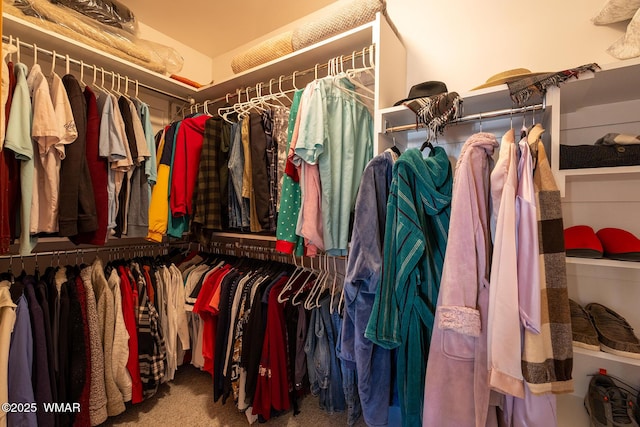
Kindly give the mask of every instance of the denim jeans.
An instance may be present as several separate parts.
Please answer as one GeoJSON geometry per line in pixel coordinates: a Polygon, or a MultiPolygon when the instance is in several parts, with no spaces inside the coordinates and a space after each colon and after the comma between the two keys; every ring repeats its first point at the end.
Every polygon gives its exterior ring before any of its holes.
{"type": "Polygon", "coordinates": [[[343,389],[347,408],[347,422],[348,426],[353,426],[362,414],[362,410],[358,388],[358,378],[355,364],[341,358],[341,346],[342,320],[336,309],[332,315],[334,326],[338,332],[336,352],[337,356],[340,361],[342,376],[343,389]]]}
{"type": "Polygon", "coordinates": [[[311,392],[319,397],[320,407],[330,413],[344,410],[346,406],[345,397],[342,382],[342,375],[336,351],[337,336],[335,324],[329,311],[330,298],[325,298],[321,303],[321,307],[312,310],[305,350],[308,358],[307,362],[311,392]]]}
{"type": "MultiPolygon", "coordinates": [[[[326,410],[330,413],[345,410],[346,404],[342,381],[342,373],[340,367],[340,363],[337,356],[336,348],[339,336],[338,333],[341,327],[341,321],[336,310],[332,315],[330,312],[330,298],[328,297],[322,301],[319,309],[326,334],[327,351],[329,355],[329,383],[327,388],[329,395],[326,410]]],[[[319,342],[324,345],[324,340],[319,342]]]]}

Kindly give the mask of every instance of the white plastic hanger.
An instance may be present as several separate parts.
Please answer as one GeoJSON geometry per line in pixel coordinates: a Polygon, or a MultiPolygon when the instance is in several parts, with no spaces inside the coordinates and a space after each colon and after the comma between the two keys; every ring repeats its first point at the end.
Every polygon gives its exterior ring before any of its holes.
{"type": "Polygon", "coordinates": [[[292,103],[292,99],[287,95],[287,92],[283,91],[282,87],[282,83],[284,76],[285,75],[281,75],[279,78],[278,83],[279,96],[281,97],[285,97],[288,101],[289,105],[290,104],[292,103]]]}
{"type": "Polygon", "coordinates": [[[303,271],[306,271],[306,267],[304,265],[304,258],[301,258],[301,265],[297,265],[296,257],[297,256],[293,255],[293,263],[296,268],[287,281],[280,292],[278,296],[278,302],[282,304],[290,299],[289,297],[284,297],[285,293],[292,289],[293,284],[297,279],[303,271]]]}
{"type": "Polygon", "coordinates": [[[321,268],[320,265],[322,259],[322,255],[319,256],[318,269],[319,273],[314,283],[305,300],[303,305],[305,309],[310,310],[315,306],[315,299],[316,293],[321,292],[328,270],[325,268],[321,268]]]}
{"type": "Polygon", "coordinates": [[[295,90],[300,90],[296,85],[296,75],[298,72],[299,71],[294,71],[292,74],[292,85],[295,90]]]}
{"type": "Polygon", "coordinates": [[[80,84],[82,88],[86,87],[87,85],[84,81],[84,63],[81,59],[80,61],[80,84]]]}
{"type": "Polygon", "coordinates": [[[292,297],[291,300],[292,305],[297,306],[303,302],[296,299],[303,293],[306,286],[310,280],[317,280],[318,276],[313,266],[313,258],[310,259],[311,266],[309,270],[310,274],[308,276],[292,297]]]}
{"type": "Polygon", "coordinates": [[[55,68],[57,55],[55,50],[53,50],[52,53],[52,59],[50,76],[53,76],[55,73],[55,68]]]}
{"type": "Polygon", "coordinates": [[[70,73],[70,57],[67,53],[65,56],[65,75],[71,74],[70,73]]]}
{"type": "Polygon", "coordinates": [[[33,47],[34,55],[33,60],[33,64],[34,66],[37,65],[38,53],[38,48],[36,44],[34,42],[33,47]]]}
{"type": "Polygon", "coordinates": [[[16,55],[17,63],[21,63],[21,48],[20,41],[19,37],[16,37],[16,46],[17,50],[16,51],[16,55]]]}
{"type": "MultiPolygon", "coordinates": [[[[8,54],[8,62],[12,62],[13,58],[13,53],[14,49],[9,49],[8,54]]],[[[9,35],[9,40],[8,44],[11,46],[13,46],[13,36],[11,35],[9,35]]]]}

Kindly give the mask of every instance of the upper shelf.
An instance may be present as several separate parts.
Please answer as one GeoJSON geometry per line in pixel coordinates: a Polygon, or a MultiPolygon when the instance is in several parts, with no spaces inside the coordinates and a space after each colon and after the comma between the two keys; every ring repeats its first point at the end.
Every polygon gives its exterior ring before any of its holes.
{"type": "Polygon", "coordinates": [[[130,80],[137,80],[141,83],[158,89],[169,94],[184,98],[192,97],[195,92],[194,88],[163,75],[152,71],[108,53],[79,42],[65,36],[39,27],[27,21],[3,12],[3,35],[19,37],[22,41],[31,44],[36,44],[40,47],[47,50],[56,50],[59,54],[69,55],[71,59],[81,60],[86,64],[102,67],[107,71],[118,73],[124,76],[128,76],[130,80]]]}
{"type": "MultiPolygon", "coordinates": [[[[508,109],[513,107],[513,103],[510,97],[507,84],[496,86],[459,94],[463,100],[461,116],[475,115],[481,113],[487,113],[492,111],[508,109]]],[[[407,125],[416,123],[416,114],[405,105],[400,105],[379,110],[382,116],[382,129],[375,130],[380,133],[384,133],[386,128],[407,125]]],[[[539,98],[533,97],[526,105],[530,105],[541,102],[539,98]]],[[[482,119],[490,122],[493,118],[482,119]]]]}
{"type": "Polygon", "coordinates": [[[569,113],[588,106],[608,104],[631,100],[640,98],[640,59],[635,58],[603,65],[599,71],[582,75],[577,79],[572,79],[561,86],[561,100],[560,105],[562,113],[569,113]]]}
{"type": "Polygon", "coordinates": [[[375,21],[368,23],[312,45],[235,75],[227,79],[200,88],[194,96],[197,102],[221,97],[229,93],[233,93],[239,88],[254,85],[258,82],[265,82],[273,78],[277,78],[281,75],[290,75],[295,71],[301,71],[309,68],[311,64],[321,63],[341,55],[350,55],[354,51],[360,51],[364,47],[373,44],[375,21]]]}
{"type": "Polygon", "coordinates": [[[228,78],[197,89],[118,57],[74,40],[68,37],[39,27],[27,21],[3,12],[3,34],[21,38],[21,40],[48,50],[56,49],[58,53],[67,54],[74,59],[83,61],[87,64],[96,65],[158,89],[168,94],[186,98],[192,98],[197,102],[219,98],[229,93],[234,93],[236,89],[254,85],[259,82],[265,82],[282,75],[289,76],[294,72],[308,69],[312,64],[321,63],[344,54],[345,59],[354,52],[359,52],[365,47],[375,44],[380,32],[379,21],[385,18],[381,16],[373,21],[261,65],[228,78]]]}

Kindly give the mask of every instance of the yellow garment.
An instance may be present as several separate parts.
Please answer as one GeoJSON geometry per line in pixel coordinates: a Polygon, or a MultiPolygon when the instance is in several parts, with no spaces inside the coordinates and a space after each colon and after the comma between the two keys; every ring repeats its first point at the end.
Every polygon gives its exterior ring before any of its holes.
{"type": "Polygon", "coordinates": [[[163,238],[167,231],[169,214],[169,189],[170,167],[171,166],[159,163],[164,149],[164,133],[157,151],[158,166],[157,167],[157,181],[153,188],[149,207],[148,224],[148,234],[146,239],[153,242],[162,242],[163,238]]]}

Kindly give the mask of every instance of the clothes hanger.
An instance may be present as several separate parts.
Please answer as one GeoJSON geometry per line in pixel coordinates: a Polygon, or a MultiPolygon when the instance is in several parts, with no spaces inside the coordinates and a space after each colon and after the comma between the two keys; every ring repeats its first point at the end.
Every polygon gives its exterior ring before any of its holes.
{"type": "MultiPolygon", "coordinates": [[[[269,99],[271,99],[276,102],[282,107],[286,107],[286,105],[281,101],[279,96],[273,94],[272,89],[272,82],[276,81],[275,80],[275,78],[273,78],[269,80],[269,99]]],[[[277,107],[278,105],[273,105],[277,107]]]]}
{"type": "Polygon", "coordinates": [[[84,81],[84,63],[81,59],[80,62],[80,80],[79,82],[82,88],[86,87],[87,85],[84,81]]]}
{"type": "Polygon", "coordinates": [[[129,80],[128,76],[124,76],[125,78],[125,86],[123,94],[126,98],[130,99],[130,97],[128,93],[129,87],[129,80]]]}
{"type": "Polygon", "coordinates": [[[355,63],[355,57],[356,51],[352,51],[352,67],[345,72],[347,76],[352,83],[366,92],[372,95],[376,92],[371,89],[356,78],[361,74],[366,72],[368,74],[372,77],[374,76],[369,71],[375,67],[372,63],[367,66],[364,62],[364,52],[363,55],[363,68],[356,68],[355,63]]]}
{"type": "Polygon", "coordinates": [[[298,72],[299,71],[294,71],[292,74],[292,84],[293,88],[297,91],[300,90],[296,85],[296,75],[298,72]]]}
{"type": "Polygon", "coordinates": [[[317,280],[317,275],[315,274],[315,270],[313,266],[313,258],[310,258],[310,267],[308,270],[310,274],[306,278],[302,284],[291,298],[291,304],[295,306],[300,305],[303,301],[297,301],[297,298],[302,295],[310,280],[317,280]]]}
{"type": "Polygon", "coordinates": [[[134,99],[140,102],[140,103],[144,103],[139,97],[139,82],[137,78],[135,81],[135,92],[134,99]]]}
{"type": "Polygon", "coordinates": [[[292,102],[292,100],[287,94],[287,92],[283,91],[282,87],[282,83],[284,76],[284,75],[279,76],[278,85],[279,94],[277,94],[281,97],[285,97],[288,101],[289,106],[292,102]]]}
{"type": "Polygon", "coordinates": [[[55,73],[55,69],[57,54],[55,50],[53,50],[52,53],[52,61],[51,66],[50,77],[54,75],[55,73]]]}
{"type": "MultiPolygon", "coordinates": [[[[13,49],[9,49],[8,54],[8,61],[6,62],[12,62],[13,58],[13,49]]],[[[13,46],[13,36],[11,35],[9,35],[9,39],[8,44],[11,46],[13,46]]]]}
{"type": "Polygon", "coordinates": [[[33,56],[34,54],[33,61],[33,66],[37,65],[38,53],[38,48],[36,44],[34,42],[33,47],[33,56]]]}
{"type": "Polygon", "coordinates": [[[71,74],[70,73],[70,57],[67,53],[65,56],[65,75],[71,74]]]}
{"type": "MultiPolygon", "coordinates": [[[[330,313],[333,314],[334,312],[334,307],[339,309],[340,305],[344,300],[344,281],[340,286],[339,293],[340,291],[340,296],[337,304],[334,304],[334,298],[337,293],[336,285],[338,284],[338,278],[344,279],[344,275],[337,272],[337,268],[335,265],[335,257],[334,260],[334,267],[336,271],[336,276],[332,284],[330,304],[330,313]]],[[[348,264],[348,254],[345,258],[345,268],[348,264]]]]}
{"type": "Polygon", "coordinates": [[[285,294],[291,289],[294,282],[305,269],[304,264],[304,258],[301,258],[301,265],[297,264],[296,256],[294,254],[292,257],[295,268],[294,272],[289,276],[289,278],[283,287],[278,296],[278,302],[282,304],[283,303],[289,300],[289,296],[285,297],[285,294]]]}
{"type": "Polygon", "coordinates": [[[428,132],[426,140],[423,143],[420,148],[420,151],[422,152],[425,150],[423,149],[429,148],[431,151],[434,148],[431,141],[432,135],[431,136],[431,132],[428,128],[427,132],[428,132]]]}
{"type": "Polygon", "coordinates": [[[391,148],[392,151],[399,156],[402,154],[402,153],[396,144],[396,140],[395,135],[392,135],[392,140],[393,144],[391,148]]]}
{"type": "MultiPolygon", "coordinates": [[[[315,304],[315,296],[322,291],[327,274],[328,270],[325,265],[325,268],[319,270],[319,274],[314,283],[305,300],[303,305],[305,309],[310,310],[314,308],[315,304]]],[[[319,255],[319,269],[320,267],[320,261],[324,255],[319,255]]],[[[324,257],[326,265],[326,254],[324,257]]]]}
{"type": "Polygon", "coordinates": [[[335,261],[335,257],[331,257],[334,261],[334,269],[332,272],[329,267],[329,258],[325,253],[325,267],[326,273],[323,281],[320,288],[316,293],[314,303],[310,308],[320,307],[320,301],[322,298],[325,290],[329,290],[329,281],[333,279],[332,283],[335,282],[336,278],[337,271],[335,261]]]}
{"type": "Polygon", "coordinates": [[[21,63],[21,48],[20,41],[19,37],[16,37],[16,55],[17,63],[21,63]]]}
{"type": "MultiPolygon", "coordinates": [[[[373,91],[368,88],[356,79],[356,73],[363,71],[363,69],[357,70],[353,67],[351,75],[348,70],[345,74],[344,70],[335,73],[334,80],[341,91],[352,96],[357,101],[366,106],[366,105],[362,100],[362,98],[373,101],[375,97],[369,96],[373,94],[373,91]],[[365,94],[344,86],[341,82],[345,77],[355,86],[364,90],[365,94]]],[[[331,61],[335,61],[333,67],[336,72],[338,67],[337,62],[340,61],[342,65],[342,57],[336,57],[331,61]]],[[[353,62],[351,66],[354,66],[353,62]]]]}

